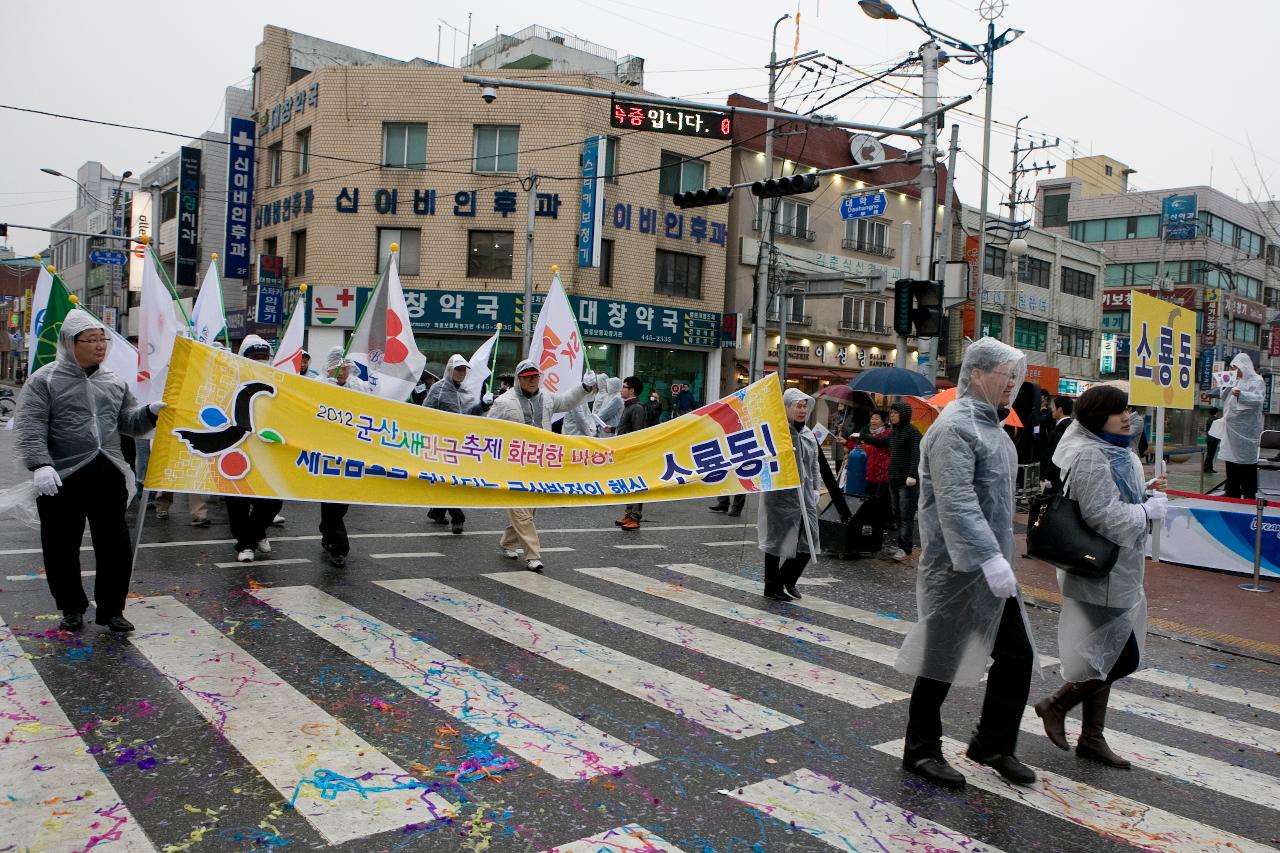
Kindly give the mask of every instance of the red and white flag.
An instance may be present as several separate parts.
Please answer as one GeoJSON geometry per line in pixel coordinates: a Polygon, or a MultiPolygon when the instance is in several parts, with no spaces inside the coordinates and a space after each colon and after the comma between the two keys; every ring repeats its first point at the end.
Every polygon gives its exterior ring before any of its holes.
{"type": "Polygon", "coordinates": [[[583,345],[576,318],[557,271],[553,273],[553,280],[538,317],[530,343],[530,348],[527,358],[535,362],[542,373],[542,388],[553,393],[581,384],[584,370],[583,345]]]}
{"type": "Polygon", "coordinates": [[[187,324],[176,317],[175,303],[158,267],[154,249],[148,247],[146,260],[144,264],[140,301],[140,318],[138,328],[138,364],[136,397],[142,402],[153,402],[161,400],[168,371],[175,339],[189,331],[187,324]]]}
{"type": "Polygon", "coordinates": [[[294,373],[301,373],[304,346],[305,316],[306,312],[302,300],[306,298],[304,294],[293,308],[283,334],[280,339],[273,361],[273,367],[283,370],[290,370],[294,373]]]}
{"type": "Polygon", "coordinates": [[[383,398],[404,401],[419,380],[427,358],[416,347],[398,272],[398,252],[391,252],[384,277],[367,304],[353,333],[346,355],[355,363],[362,379],[369,382],[375,394],[383,398]]]}

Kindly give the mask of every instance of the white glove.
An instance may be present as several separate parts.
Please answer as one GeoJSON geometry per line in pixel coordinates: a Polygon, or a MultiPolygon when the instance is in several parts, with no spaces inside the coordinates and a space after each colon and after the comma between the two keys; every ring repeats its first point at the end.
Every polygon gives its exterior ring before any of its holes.
{"type": "Polygon", "coordinates": [[[56,494],[62,485],[62,481],[54,467],[50,466],[43,466],[33,471],[33,484],[37,493],[42,496],[51,496],[56,494]]]}
{"type": "Polygon", "coordinates": [[[582,383],[583,387],[588,390],[595,388],[597,381],[596,375],[593,373],[587,373],[583,375],[582,383]]]}
{"type": "Polygon", "coordinates": [[[1155,493],[1142,504],[1149,520],[1154,521],[1163,520],[1167,515],[1168,504],[1169,502],[1167,496],[1162,493],[1155,493]]]}
{"type": "Polygon", "coordinates": [[[493,404],[494,398],[492,393],[485,393],[481,399],[482,405],[487,408],[493,404]]]}
{"type": "Polygon", "coordinates": [[[905,482],[908,487],[912,487],[916,486],[918,482],[915,477],[908,477],[905,482]]]}
{"type": "Polygon", "coordinates": [[[166,404],[161,401],[155,401],[157,402],[150,403],[148,407],[150,414],[157,417],[161,411],[166,408],[166,404]]]}
{"type": "Polygon", "coordinates": [[[1008,561],[1002,556],[996,556],[983,563],[981,567],[987,583],[994,595],[1000,598],[1007,598],[1014,597],[1017,592],[1017,580],[1008,561]]]}
{"type": "Polygon", "coordinates": [[[821,490],[812,490],[811,493],[812,503],[816,506],[820,499],[821,495],[821,490]]]}
{"type": "Polygon", "coordinates": [[[1047,480],[1042,480],[1041,485],[1042,491],[1048,491],[1052,486],[1051,481],[1047,480]]]}

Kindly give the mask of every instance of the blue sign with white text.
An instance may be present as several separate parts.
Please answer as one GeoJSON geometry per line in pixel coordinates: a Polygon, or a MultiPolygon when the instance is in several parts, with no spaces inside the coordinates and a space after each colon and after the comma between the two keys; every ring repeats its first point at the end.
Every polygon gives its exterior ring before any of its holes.
{"type": "Polygon", "coordinates": [[[253,188],[256,126],[252,120],[241,118],[231,118],[226,203],[225,244],[223,278],[248,279],[251,267],[250,219],[253,208],[253,188]]]}
{"type": "Polygon", "coordinates": [[[599,267],[603,207],[601,174],[604,155],[604,137],[595,136],[585,139],[582,158],[581,213],[578,230],[578,267],[599,267]]]}
{"type": "Polygon", "coordinates": [[[1166,196],[1162,201],[1162,218],[1164,225],[1164,238],[1169,241],[1190,240],[1196,237],[1198,222],[1198,198],[1193,194],[1166,196]]]}
{"type": "Polygon", "coordinates": [[[126,264],[128,256],[126,252],[119,250],[102,250],[100,249],[91,251],[89,257],[91,263],[98,265],[103,265],[122,266],[126,264]]]}
{"type": "Polygon", "coordinates": [[[841,215],[844,220],[848,220],[883,215],[887,207],[887,196],[882,192],[853,196],[842,197],[840,209],[841,215]]]}
{"type": "Polygon", "coordinates": [[[279,286],[259,284],[257,293],[256,316],[257,322],[269,325],[279,325],[283,322],[284,308],[284,289],[279,286]]]}

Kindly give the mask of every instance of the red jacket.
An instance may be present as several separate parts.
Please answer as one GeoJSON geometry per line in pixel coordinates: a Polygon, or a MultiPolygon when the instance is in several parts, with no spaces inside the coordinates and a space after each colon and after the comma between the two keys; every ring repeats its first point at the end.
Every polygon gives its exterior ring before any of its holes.
{"type": "MultiPolygon", "coordinates": [[[[866,477],[868,483],[879,484],[888,483],[888,470],[890,459],[890,452],[888,447],[877,447],[862,441],[862,447],[867,456],[867,468],[866,477]]],[[[883,427],[880,431],[871,434],[879,438],[887,438],[889,427],[883,427]]]]}

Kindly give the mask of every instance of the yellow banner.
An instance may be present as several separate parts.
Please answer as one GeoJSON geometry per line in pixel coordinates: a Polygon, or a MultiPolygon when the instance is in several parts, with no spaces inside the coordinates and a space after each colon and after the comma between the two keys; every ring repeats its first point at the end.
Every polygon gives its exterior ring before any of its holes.
{"type": "Polygon", "coordinates": [[[1130,334],[1130,402],[1139,406],[1156,406],[1175,409],[1190,409],[1194,408],[1196,357],[1195,352],[1196,312],[1136,291],[1132,291],[1130,334]]]}
{"type": "Polygon", "coordinates": [[[177,339],[148,467],[146,487],[155,490],[369,504],[474,507],[525,507],[595,505],[670,500],[792,488],[800,483],[776,374],[690,414],[632,434],[605,439],[561,435],[508,421],[446,413],[382,399],[281,371],[187,339],[177,339]]]}

